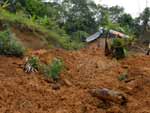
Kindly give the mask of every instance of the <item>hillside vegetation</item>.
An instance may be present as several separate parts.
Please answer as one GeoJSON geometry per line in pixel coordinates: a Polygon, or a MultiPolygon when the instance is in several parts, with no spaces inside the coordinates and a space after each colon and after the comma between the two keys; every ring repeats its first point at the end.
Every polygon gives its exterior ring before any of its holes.
{"type": "Polygon", "coordinates": [[[45,2],[41,0],[2,0],[0,4],[0,21],[2,26],[6,24],[10,27],[15,27],[20,30],[29,31],[35,33],[39,33],[40,37],[49,44],[49,47],[61,47],[67,49],[76,49],[84,47],[85,44],[83,42],[85,38],[99,30],[99,27],[103,27],[106,29],[113,29],[127,34],[133,37],[134,36],[138,37],[143,32],[148,29],[148,26],[150,10],[149,8],[145,8],[145,10],[141,13],[139,17],[133,19],[131,15],[124,12],[124,8],[117,6],[107,7],[100,4],[96,4],[90,0],[66,0],[60,1],[50,0],[49,2],[45,2]]]}
{"type": "MultiPolygon", "coordinates": [[[[42,40],[46,40],[49,45],[49,47],[61,47],[67,49],[76,49],[81,47],[84,45],[81,43],[82,44],[78,43],[78,44],[75,42],[71,42],[69,36],[62,30],[58,28],[54,29],[48,29],[44,26],[42,22],[40,23],[31,18],[27,18],[27,15],[26,15],[22,13],[17,13],[15,14],[5,10],[1,8],[0,9],[0,19],[1,27],[5,29],[5,27],[13,27],[18,30],[20,30],[24,32],[32,32],[34,34],[38,33],[42,38],[42,40]]],[[[53,25],[52,27],[54,27],[53,25]]],[[[38,39],[38,36],[37,37],[38,39]]]]}

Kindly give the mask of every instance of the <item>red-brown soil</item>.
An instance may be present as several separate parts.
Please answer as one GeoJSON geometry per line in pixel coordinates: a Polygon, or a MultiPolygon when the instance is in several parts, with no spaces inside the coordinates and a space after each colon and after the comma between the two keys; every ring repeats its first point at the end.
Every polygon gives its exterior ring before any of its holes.
{"type": "Polygon", "coordinates": [[[0,113],[150,113],[150,57],[143,55],[134,55],[120,61],[116,61],[115,59],[107,58],[103,55],[103,50],[98,48],[94,45],[90,45],[90,46],[84,49],[77,51],[67,51],[60,49],[54,49],[40,55],[41,59],[46,60],[50,60],[54,57],[58,57],[63,59],[65,64],[65,68],[61,74],[61,79],[69,81],[72,84],[70,85],[61,84],[60,89],[58,90],[52,90],[53,83],[49,83],[43,76],[37,73],[30,74],[24,73],[23,69],[19,66],[23,63],[23,60],[18,58],[12,57],[8,57],[0,56],[0,91],[1,89],[0,98],[0,113]],[[128,100],[127,105],[121,106],[122,105],[113,104],[112,106],[102,107],[101,101],[94,97],[90,96],[89,90],[95,88],[107,88],[112,89],[118,91],[122,91],[127,96],[128,100]],[[118,77],[128,69],[128,79],[132,80],[126,83],[118,80],[118,77]]]}

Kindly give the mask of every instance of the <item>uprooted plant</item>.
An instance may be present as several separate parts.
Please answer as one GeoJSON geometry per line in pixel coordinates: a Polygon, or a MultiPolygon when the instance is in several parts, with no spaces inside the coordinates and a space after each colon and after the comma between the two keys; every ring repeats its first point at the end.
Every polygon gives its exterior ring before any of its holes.
{"type": "Polygon", "coordinates": [[[33,72],[37,72],[39,67],[39,62],[40,64],[39,59],[39,58],[35,56],[33,56],[31,57],[26,59],[26,64],[25,62],[24,68],[25,72],[29,73],[33,72]]]}

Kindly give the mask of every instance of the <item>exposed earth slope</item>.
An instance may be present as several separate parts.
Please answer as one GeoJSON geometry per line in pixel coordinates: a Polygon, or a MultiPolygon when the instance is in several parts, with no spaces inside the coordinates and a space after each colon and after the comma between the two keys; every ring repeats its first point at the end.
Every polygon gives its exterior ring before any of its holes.
{"type": "Polygon", "coordinates": [[[66,67],[61,74],[62,80],[66,80],[70,82],[70,85],[65,84],[61,84],[60,89],[58,90],[52,90],[53,83],[49,83],[43,76],[37,73],[30,74],[24,73],[24,72],[20,65],[23,65],[23,60],[18,58],[12,57],[8,57],[0,56],[0,91],[1,89],[0,98],[0,112],[3,113],[150,113],[150,56],[138,55],[130,56],[124,60],[118,61],[114,59],[106,58],[103,53],[103,50],[98,48],[93,44],[86,48],[78,51],[67,51],[60,49],[54,49],[40,55],[41,59],[45,60],[51,60],[52,57],[58,57],[63,59],[66,67]],[[90,95],[89,90],[95,88],[107,88],[116,90],[121,91],[125,93],[128,99],[127,106],[122,106],[115,104],[111,106],[102,106],[100,100],[90,95]],[[119,81],[118,77],[128,69],[128,79],[132,81],[125,82],[119,81]]]}

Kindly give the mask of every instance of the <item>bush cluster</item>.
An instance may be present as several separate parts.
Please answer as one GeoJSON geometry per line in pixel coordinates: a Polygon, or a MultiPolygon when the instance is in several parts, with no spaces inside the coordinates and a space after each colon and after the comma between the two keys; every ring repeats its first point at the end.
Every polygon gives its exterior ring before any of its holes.
{"type": "Polygon", "coordinates": [[[56,81],[60,78],[60,74],[63,68],[63,61],[60,59],[54,58],[51,64],[46,65],[46,64],[41,63],[39,58],[35,56],[32,56],[32,57],[28,59],[27,63],[31,65],[32,68],[36,69],[41,73],[45,75],[46,77],[51,78],[55,81],[56,81]]]}
{"type": "Polygon", "coordinates": [[[29,58],[27,63],[29,63],[33,68],[38,70],[39,66],[39,61],[40,61],[38,57],[34,56],[30,57],[32,58],[29,58]]]}
{"type": "Polygon", "coordinates": [[[43,74],[49,78],[51,78],[55,81],[56,81],[60,78],[60,74],[63,68],[63,64],[62,60],[56,58],[54,59],[53,59],[52,63],[47,65],[43,64],[40,65],[40,69],[43,74]]]}
{"type": "Polygon", "coordinates": [[[0,33],[0,55],[4,55],[15,56],[20,57],[24,55],[25,51],[25,49],[22,44],[18,41],[17,40],[14,34],[12,34],[10,30],[6,30],[1,32],[0,33]]]}
{"type": "Polygon", "coordinates": [[[118,38],[117,38],[113,39],[113,41],[111,47],[113,51],[113,56],[118,59],[121,59],[126,57],[127,55],[126,42],[124,39],[118,38]]]}

